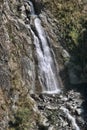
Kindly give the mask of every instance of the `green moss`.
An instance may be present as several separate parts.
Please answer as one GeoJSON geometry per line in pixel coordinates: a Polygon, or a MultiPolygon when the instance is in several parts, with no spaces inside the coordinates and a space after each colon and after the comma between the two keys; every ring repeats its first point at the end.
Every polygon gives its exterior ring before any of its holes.
{"type": "Polygon", "coordinates": [[[79,34],[77,29],[73,28],[70,32],[69,35],[71,38],[74,44],[77,45],[78,41],[79,34]]]}

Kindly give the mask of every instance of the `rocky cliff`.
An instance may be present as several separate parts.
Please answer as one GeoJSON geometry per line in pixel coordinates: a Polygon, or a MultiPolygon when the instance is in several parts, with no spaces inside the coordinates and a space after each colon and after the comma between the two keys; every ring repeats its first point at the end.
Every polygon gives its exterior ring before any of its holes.
{"type": "MultiPolygon", "coordinates": [[[[30,119],[30,122],[32,122],[34,117],[34,114],[32,115],[34,102],[30,97],[29,95],[29,91],[35,87],[35,67],[34,58],[33,54],[34,52],[31,35],[25,24],[26,14],[24,14],[25,12],[24,2],[23,1],[9,0],[0,1],[0,129],[3,130],[8,129],[9,126],[16,124],[17,127],[19,127],[18,129],[23,129],[20,127],[24,127],[24,126],[19,126],[19,124],[22,124],[27,117],[29,120],[29,114],[31,114],[32,116],[32,119],[30,119]],[[18,122],[16,122],[16,118],[20,118],[18,122]],[[18,117],[17,116],[15,112],[17,112],[19,113],[18,117]],[[21,113],[26,115],[25,118],[21,113]],[[22,116],[24,117],[20,117],[20,115],[22,116]],[[27,101],[26,102],[26,103],[23,102],[27,101]],[[29,108],[30,106],[30,110],[29,108]]],[[[24,125],[27,125],[25,122],[24,125]]],[[[30,127],[31,126],[27,126],[25,127],[30,127]]]]}
{"type": "MultiPolygon", "coordinates": [[[[33,94],[35,92],[40,94],[41,88],[38,78],[37,73],[37,59],[34,45],[32,35],[30,31],[27,26],[27,24],[31,25],[34,30],[33,21],[34,17],[30,18],[29,8],[27,8],[26,1],[22,0],[1,0],[0,3],[0,130],[54,130],[58,128],[60,130],[68,130],[73,129],[73,125],[69,126],[69,122],[65,121],[66,116],[65,116],[62,107],[60,111],[60,106],[65,106],[70,109],[74,116],[77,112],[77,119],[80,125],[81,122],[81,129],[84,125],[84,130],[86,130],[86,122],[82,118],[78,117],[81,115],[83,104],[81,104],[83,100],[82,96],[84,92],[80,93],[82,94],[75,93],[72,91],[68,92],[64,98],[62,93],[62,96],[52,97],[45,97],[41,95],[38,96],[33,94]],[[50,124],[46,124],[48,120],[50,120],[50,124]],[[50,105],[57,106],[55,107],[50,107],[50,105]],[[73,108],[69,107],[73,105],[74,103],[73,108]],[[56,115],[60,112],[60,115],[56,115]],[[77,98],[77,103],[76,101],[77,98]]],[[[50,1],[48,0],[39,1],[35,0],[32,0],[33,4],[34,4],[35,10],[41,20],[43,26],[46,32],[49,37],[51,42],[50,47],[54,50],[56,59],[57,59],[61,80],[62,81],[61,86],[69,86],[70,84],[68,76],[68,71],[71,77],[71,83],[76,84],[86,82],[87,76],[87,68],[86,59],[87,61],[86,53],[83,52],[81,46],[79,50],[77,48],[78,42],[77,35],[82,35],[77,31],[83,29],[82,34],[85,33],[84,37],[85,37],[85,45],[87,40],[85,36],[86,35],[86,21],[85,17],[86,9],[86,4],[84,0],[84,7],[82,2],[78,1],[77,3],[73,3],[68,1],[65,2],[60,0],[59,1],[55,0],[50,1]],[[81,17],[84,22],[84,28],[82,28],[82,22],[79,26],[81,17]],[[78,55],[73,59],[73,52],[78,55]],[[74,65],[78,57],[79,57],[79,61],[74,65]],[[79,54],[81,52],[82,56],[75,52],[78,50],[79,54]],[[73,19],[73,14],[75,17],[75,12],[77,16],[73,19]],[[67,73],[66,66],[69,68],[67,73]],[[80,73],[80,77],[76,74],[80,73]],[[65,15],[64,11],[68,12],[65,15]],[[72,11],[75,9],[77,12],[72,11]],[[69,29],[66,28],[70,25],[69,29]],[[77,24],[75,22],[77,18],[77,24]],[[74,70],[72,70],[72,65],[74,70]],[[72,15],[72,20],[71,17],[71,13],[72,15]],[[70,43],[73,42],[73,44],[70,43]],[[77,26],[78,23],[78,28],[77,26]]],[[[83,50],[87,45],[83,46],[83,50]]],[[[87,120],[86,118],[87,117],[83,118],[87,120]]],[[[72,125],[72,120],[71,123],[72,125]]]]}

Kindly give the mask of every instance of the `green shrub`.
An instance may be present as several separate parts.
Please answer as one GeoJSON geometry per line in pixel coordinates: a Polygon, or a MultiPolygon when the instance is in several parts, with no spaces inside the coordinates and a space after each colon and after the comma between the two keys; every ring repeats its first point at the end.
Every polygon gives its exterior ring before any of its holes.
{"type": "Polygon", "coordinates": [[[12,129],[15,130],[29,130],[29,128],[32,128],[33,116],[32,118],[33,114],[32,111],[30,109],[26,108],[19,108],[18,110],[14,115],[14,121],[10,121],[9,125],[10,123],[10,128],[12,128],[9,130],[13,130],[12,129]]]}

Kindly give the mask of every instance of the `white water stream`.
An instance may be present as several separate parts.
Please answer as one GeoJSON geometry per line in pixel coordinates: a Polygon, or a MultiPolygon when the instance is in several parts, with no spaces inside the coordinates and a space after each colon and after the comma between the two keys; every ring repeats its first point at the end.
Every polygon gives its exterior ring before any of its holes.
{"type": "Polygon", "coordinates": [[[66,114],[66,115],[68,119],[69,121],[70,119],[73,129],[78,130],[80,130],[79,126],[78,126],[74,117],[72,117],[72,116],[69,112],[69,110],[64,107],[59,108],[64,111],[63,112],[66,114]]]}
{"type": "MultiPolygon", "coordinates": [[[[61,92],[60,91],[60,87],[57,77],[57,72],[56,72],[57,70],[55,65],[54,60],[52,56],[50,48],[49,49],[47,38],[44,30],[41,24],[41,22],[39,18],[37,17],[39,16],[35,16],[34,23],[35,29],[36,31],[38,36],[37,37],[31,28],[31,30],[34,40],[35,48],[36,46],[36,51],[38,62],[38,69],[39,67],[38,74],[39,80],[41,84],[42,88],[42,92],[45,93],[52,94],[61,92]]],[[[34,15],[35,15],[35,13],[33,5],[29,0],[28,4],[29,2],[31,9],[31,16],[34,15]]]]}
{"type": "Polygon", "coordinates": [[[40,74],[39,77],[41,83],[43,87],[43,92],[52,93],[57,93],[61,90],[57,89],[59,88],[58,80],[57,82],[57,76],[55,70],[56,68],[54,64],[54,61],[51,55],[50,49],[48,45],[45,33],[41,25],[41,22],[37,17],[34,22],[35,23],[35,27],[38,34],[40,40],[38,41],[40,42],[35,43],[36,47],[38,61],[39,69],[40,73],[38,74],[40,74]],[[39,44],[39,48],[38,46],[39,44]]]}

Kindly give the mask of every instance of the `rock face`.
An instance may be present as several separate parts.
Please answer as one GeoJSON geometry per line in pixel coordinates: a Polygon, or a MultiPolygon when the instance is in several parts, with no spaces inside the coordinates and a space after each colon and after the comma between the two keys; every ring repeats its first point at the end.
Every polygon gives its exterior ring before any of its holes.
{"type": "MultiPolygon", "coordinates": [[[[46,119],[43,115],[41,116],[36,106],[36,102],[30,97],[30,94],[34,93],[35,89],[35,86],[37,86],[38,93],[40,91],[39,88],[39,84],[37,80],[37,61],[34,46],[32,37],[30,32],[26,24],[30,24],[33,26],[32,19],[30,22],[30,13],[29,15],[30,10],[29,6],[23,0],[15,1],[17,0],[13,0],[5,1],[7,0],[3,0],[1,1],[0,2],[0,50],[0,99],[0,129],[3,130],[16,130],[16,129],[20,130],[24,129],[28,130],[28,129],[32,130],[36,129],[35,130],[39,129],[40,124],[41,125],[47,124],[45,122],[46,119]],[[43,122],[39,122],[40,118],[43,122]],[[37,124],[39,123],[39,126],[37,124]]],[[[51,127],[50,125],[49,129],[53,129],[52,125],[51,127]]],[[[36,7],[35,7],[37,11],[38,14],[39,10],[37,10],[37,5],[36,7]]],[[[35,1],[34,2],[38,5],[38,2],[35,1]]]]}
{"type": "MultiPolygon", "coordinates": [[[[28,98],[28,101],[33,103],[29,97],[28,94],[32,89],[32,92],[35,88],[35,66],[33,52],[33,46],[32,42],[31,35],[25,24],[25,22],[26,18],[27,18],[23,1],[9,0],[10,1],[3,0],[1,1],[0,2],[0,128],[1,130],[8,129],[9,126],[9,122],[11,122],[10,124],[13,124],[11,118],[11,117],[14,118],[15,111],[16,111],[21,108],[19,108],[19,102],[21,103],[24,97],[25,98],[26,96],[26,101],[28,98]]],[[[24,108],[23,105],[22,106],[24,109],[21,111],[28,108],[24,108]]]]}
{"type": "MultiPolygon", "coordinates": [[[[36,56],[35,47],[33,43],[33,39],[30,31],[29,30],[27,25],[31,25],[34,30],[33,19],[37,16],[33,16],[30,20],[30,8],[28,4],[27,4],[25,0],[1,0],[0,3],[0,130],[69,130],[73,129],[72,126],[72,122],[70,125],[66,116],[60,108],[62,107],[66,107],[71,115],[75,116],[77,121],[79,125],[83,130],[87,130],[87,116],[84,112],[82,107],[83,101],[82,97],[84,96],[79,93],[74,91],[65,92],[67,94],[62,94],[54,96],[54,95],[50,96],[44,95],[34,94],[34,92],[40,93],[41,88],[37,77],[37,60],[36,56]]],[[[60,83],[65,85],[65,81],[69,87],[69,79],[67,75],[64,67],[64,63],[66,63],[66,66],[69,65],[69,61],[71,56],[61,45],[60,28],[58,21],[53,15],[48,7],[49,2],[54,3],[53,8],[55,4],[55,1],[50,2],[49,0],[43,0],[43,2],[38,0],[32,0],[35,8],[36,13],[38,14],[41,21],[42,25],[46,31],[46,33],[50,39],[51,43],[48,45],[55,51],[55,56],[53,52],[53,57],[56,57],[58,64],[59,71],[62,78],[63,83],[60,83]]],[[[72,82],[75,82],[76,78],[71,71],[71,67],[69,72],[73,78],[72,82]]],[[[58,9],[62,7],[62,5],[58,3],[58,9]]],[[[77,65],[77,68],[80,69],[77,65]]],[[[76,83],[77,85],[77,80],[76,83]]]]}

